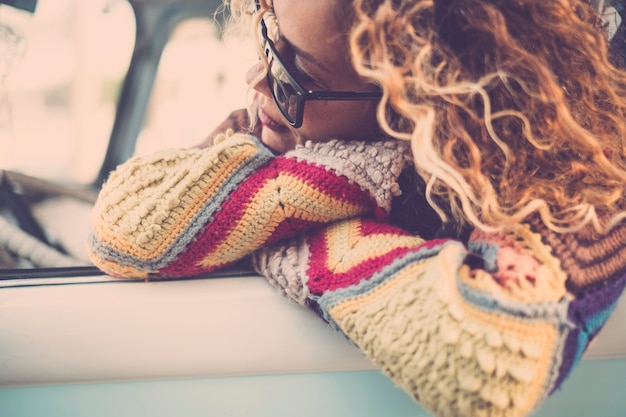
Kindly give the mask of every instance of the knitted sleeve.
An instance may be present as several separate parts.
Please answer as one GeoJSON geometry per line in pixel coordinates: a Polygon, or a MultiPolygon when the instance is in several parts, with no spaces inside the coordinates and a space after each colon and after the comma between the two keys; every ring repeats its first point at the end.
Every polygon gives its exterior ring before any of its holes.
{"type": "Polygon", "coordinates": [[[264,245],[340,219],[366,214],[385,220],[390,209],[392,197],[400,192],[396,180],[407,163],[407,145],[397,141],[367,143],[333,141],[321,144],[309,144],[277,157],[252,136],[231,133],[216,139],[216,145],[208,149],[170,149],[145,157],[136,157],[123,164],[112,173],[103,187],[93,210],[92,233],[90,237],[90,257],[93,263],[108,274],[120,277],[176,277],[197,275],[230,265],[264,245]]]}
{"type": "Polygon", "coordinates": [[[497,234],[474,232],[467,246],[453,240],[425,241],[384,223],[362,218],[338,222],[323,229],[259,250],[254,256],[255,268],[289,299],[313,309],[358,347],[398,385],[437,416],[484,416],[517,417],[526,416],[546,399],[563,381],[607,318],[624,288],[626,280],[626,226],[619,227],[604,239],[582,233],[565,237],[551,234],[537,222],[497,234]]]}

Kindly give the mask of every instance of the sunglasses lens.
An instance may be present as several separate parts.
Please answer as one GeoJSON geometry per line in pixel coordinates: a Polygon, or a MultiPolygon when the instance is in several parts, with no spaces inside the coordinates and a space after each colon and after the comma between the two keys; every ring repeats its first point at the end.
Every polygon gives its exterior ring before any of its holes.
{"type": "Polygon", "coordinates": [[[270,84],[273,96],[279,108],[287,120],[292,124],[296,122],[297,108],[297,98],[298,96],[289,79],[286,75],[284,70],[274,59],[270,64],[270,84]]]}
{"type": "Polygon", "coordinates": [[[298,114],[303,112],[300,108],[304,103],[300,100],[299,88],[294,87],[294,82],[292,77],[288,73],[274,49],[272,42],[268,39],[266,27],[263,20],[261,20],[260,29],[260,38],[263,43],[263,47],[269,68],[267,76],[268,83],[274,100],[285,119],[294,127],[299,127],[302,121],[298,121],[298,114]]]}

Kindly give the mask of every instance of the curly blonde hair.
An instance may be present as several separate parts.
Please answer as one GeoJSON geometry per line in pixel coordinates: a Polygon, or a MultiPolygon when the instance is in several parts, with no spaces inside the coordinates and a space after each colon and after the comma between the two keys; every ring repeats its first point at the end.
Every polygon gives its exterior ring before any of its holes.
{"type": "MultiPolygon", "coordinates": [[[[346,29],[354,67],[358,74],[379,85],[384,93],[376,115],[381,127],[390,137],[411,141],[416,168],[426,182],[429,201],[444,221],[452,215],[486,231],[518,222],[537,212],[549,228],[558,232],[574,231],[590,224],[599,232],[605,232],[626,217],[624,210],[626,179],[626,73],[610,64],[605,29],[596,11],[583,0],[343,0],[337,6],[341,20],[349,25],[346,29]]],[[[232,0],[241,12],[245,0],[232,0]]],[[[261,0],[262,8],[270,5],[261,0]]]]}

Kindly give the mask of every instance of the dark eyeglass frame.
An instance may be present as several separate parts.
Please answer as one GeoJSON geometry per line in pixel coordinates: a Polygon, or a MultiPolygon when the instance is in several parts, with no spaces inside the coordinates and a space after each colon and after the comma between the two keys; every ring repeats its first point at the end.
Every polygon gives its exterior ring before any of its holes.
{"type": "MultiPolygon", "coordinates": [[[[268,65],[267,80],[274,101],[285,119],[293,128],[300,128],[303,122],[304,108],[305,103],[310,100],[342,101],[379,100],[382,96],[382,92],[378,91],[361,92],[347,91],[313,91],[305,89],[294,77],[288,70],[277,51],[273,42],[268,36],[268,31],[264,21],[260,19],[262,41],[262,45],[268,65]],[[284,84],[284,80],[279,80],[274,77],[271,70],[274,59],[289,81],[291,88],[295,93],[296,106],[295,109],[295,115],[291,116],[288,109],[284,109],[276,95],[277,88],[284,84]]],[[[281,88],[283,92],[286,90],[281,88]]]]}

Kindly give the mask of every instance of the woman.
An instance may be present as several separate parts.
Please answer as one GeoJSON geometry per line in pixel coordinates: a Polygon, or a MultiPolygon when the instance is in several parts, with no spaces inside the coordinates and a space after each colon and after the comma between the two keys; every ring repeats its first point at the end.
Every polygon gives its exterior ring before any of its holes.
{"type": "Polygon", "coordinates": [[[243,134],[219,135],[210,149],[172,150],[127,162],[111,175],[95,207],[92,260],[103,270],[116,276],[175,277],[211,271],[251,255],[257,270],[291,300],[313,309],[354,343],[394,381],[438,416],[525,416],[535,409],[562,383],[611,312],[626,285],[625,152],[626,74],[609,63],[605,26],[591,5],[575,0],[552,2],[534,0],[466,1],[365,0],[274,0],[233,4],[236,17],[251,13],[262,62],[249,72],[249,81],[256,92],[257,138],[243,134]]]}

